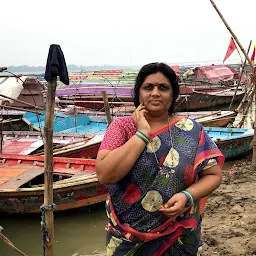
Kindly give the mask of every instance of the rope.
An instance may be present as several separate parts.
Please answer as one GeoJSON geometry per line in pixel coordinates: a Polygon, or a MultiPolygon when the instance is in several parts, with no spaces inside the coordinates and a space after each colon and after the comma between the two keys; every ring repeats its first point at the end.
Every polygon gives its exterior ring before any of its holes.
{"type": "Polygon", "coordinates": [[[0,237],[4,242],[10,246],[17,252],[21,255],[23,256],[27,256],[26,254],[21,251],[21,250],[14,246],[14,245],[5,235],[4,236],[0,230],[0,237]]]}
{"type": "Polygon", "coordinates": [[[43,235],[43,256],[46,256],[46,247],[48,241],[49,243],[49,235],[46,225],[46,221],[45,214],[47,210],[52,210],[57,206],[53,203],[52,205],[46,205],[44,204],[40,206],[41,212],[41,228],[43,235]]]}

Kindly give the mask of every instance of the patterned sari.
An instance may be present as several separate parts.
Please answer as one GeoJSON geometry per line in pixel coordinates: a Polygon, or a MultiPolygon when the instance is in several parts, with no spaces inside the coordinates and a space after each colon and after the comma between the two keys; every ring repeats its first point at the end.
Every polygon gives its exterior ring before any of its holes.
{"type": "MultiPolygon", "coordinates": [[[[185,189],[198,180],[198,175],[202,169],[206,169],[216,164],[223,165],[224,157],[215,144],[204,131],[202,126],[192,119],[182,117],[150,135],[151,141],[145,148],[129,173],[121,180],[115,184],[107,185],[109,196],[106,202],[106,208],[108,219],[108,223],[106,227],[107,235],[107,255],[119,256],[138,255],[153,256],[168,255],[180,256],[199,255],[201,244],[200,238],[201,216],[206,202],[206,198],[196,201],[183,215],[176,218],[169,218],[159,211],[160,205],[165,203],[175,194],[185,189]]],[[[101,145],[100,150],[104,149],[113,150],[125,144],[136,132],[136,127],[131,117],[124,117],[115,120],[109,127],[101,145]]]]}

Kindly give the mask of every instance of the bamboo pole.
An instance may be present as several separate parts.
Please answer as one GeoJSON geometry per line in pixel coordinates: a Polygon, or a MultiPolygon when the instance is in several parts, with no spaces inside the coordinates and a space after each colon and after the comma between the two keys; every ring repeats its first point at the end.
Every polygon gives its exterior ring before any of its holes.
{"type": "Polygon", "coordinates": [[[219,10],[213,0],[210,0],[210,1],[212,4],[216,11],[219,15],[226,27],[229,31],[243,53],[248,62],[252,68],[253,70],[254,68],[254,67],[248,55],[245,51],[243,47],[234,33],[231,29],[230,27],[219,10]]]}
{"type": "MultiPolygon", "coordinates": [[[[256,87],[256,83],[254,66],[250,59],[248,55],[245,51],[241,44],[234,33],[229,26],[219,10],[218,9],[213,0],[210,0],[210,1],[217,12],[222,20],[226,27],[229,31],[237,43],[244,55],[250,65],[252,69],[252,82],[256,87]]],[[[254,129],[253,148],[253,153],[252,162],[252,166],[251,166],[253,170],[256,170],[256,123],[254,120],[254,129]]],[[[256,107],[255,109],[255,117],[256,115],[256,107]]],[[[256,98],[256,94],[254,93],[255,98],[256,98]]],[[[255,93],[255,88],[254,91],[255,93]]],[[[255,100],[256,102],[256,99],[255,100]]]]}
{"type": "Polygon", "coordinates": [[[15,250],[19,255],[24,256],[28,256],[24,253],[18,248],[0,231],[0,237],[4,242],[15,250]]]}
{"type": "Polygon", "coordinates": [[[247,92],[244,96],[236,110],[237,112],[241,112],[241,108],[244,106],[245,102],[249,100],[248,97],[249,96],[251,91],[253,90],[254,86],[252,83],[251,85],[247,91],[247,92]]]}
{"type": "MultiPolygon", "coordinates": [[[[241,72],[239,79],[239,81],[236,87],[235,92],[229,107],[229,110],[231,110],[234,100],[235,97],[237,92],[238,88],[240,85],[242,79],[244,68],[246,64],[246,60],[247,61],[245,57],[245,60],[244,60],[241,72]]],[[[250,49],[252,41],[251,39],[248,47],[247,54],[248,56],[250,49]]]]}
{"type": "Polygon", "coordinates": [[[111,117],[109,104],[108,102],[108,98],[106,92],[107,91],[102,91],[103,100],[104,102],[104,106],[108,122],[108,124],[109,126],[112,121],[111,117]]]}
{"type": "MultiPolygon", "coordinates": [[[[44,181],[45,185],[44,194],[44,206],[53,206],[53,123],[54,113],[55,99],[55,95],[57,84],[57,77],[53,76],[52,80],[48,82],[47,98],[46,105],[46,116],[44,130],[45,141],[44,152],[45,157],[44,160],[45,171],[44,172],[44,181]]],[[[53,256],[54,232],[54,221],[53,210],[45,208],[45,217],[46,227],[48,231],[49,238],[46,242],[46,246],[45,250],[47,256],[53,256]]]]}
{"type": "Polygon", "coordinates": [[[240,121],[237,125],[238,128],[241,128],[245,120],[246,116],[246,115],[249,110],[250,105],[252,104],[254,96],[253,98],[253,96],[255,92],[255,86],[252,91],[251,92],[251,93],[248,98],[249,98],[249,101],[244,112],[247,113],[244,115],[243,115],[240,121]]]}

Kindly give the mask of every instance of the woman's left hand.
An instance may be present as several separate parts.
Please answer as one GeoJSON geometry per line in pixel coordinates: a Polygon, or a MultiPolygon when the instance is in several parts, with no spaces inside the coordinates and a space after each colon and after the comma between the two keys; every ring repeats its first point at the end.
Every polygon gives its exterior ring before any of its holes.
{"type": "Polygon", "coordinates": [[[181,193],[177,193],[168,201],[165,204],[160,206],[159,211],[164,213],[167,217],[179,216],[183,214],[186,210],[185,206],[187,202],[187,199],[185,195],[181,193]]]}

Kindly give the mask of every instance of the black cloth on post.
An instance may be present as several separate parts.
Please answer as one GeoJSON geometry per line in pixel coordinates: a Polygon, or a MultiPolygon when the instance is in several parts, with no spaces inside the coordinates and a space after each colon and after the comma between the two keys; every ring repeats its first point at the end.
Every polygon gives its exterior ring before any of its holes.
{"type": "Polygon", "coordinates": [[[58,76],[60,77],[60,81],[67,85],[69,85],[69,78],[65,60],[64,55],[61,49],[60,45],[52,44],[50,47],[48,55],[45,73],[45,79],[47,82],[51,81],[53,76],[58,76]]]}

